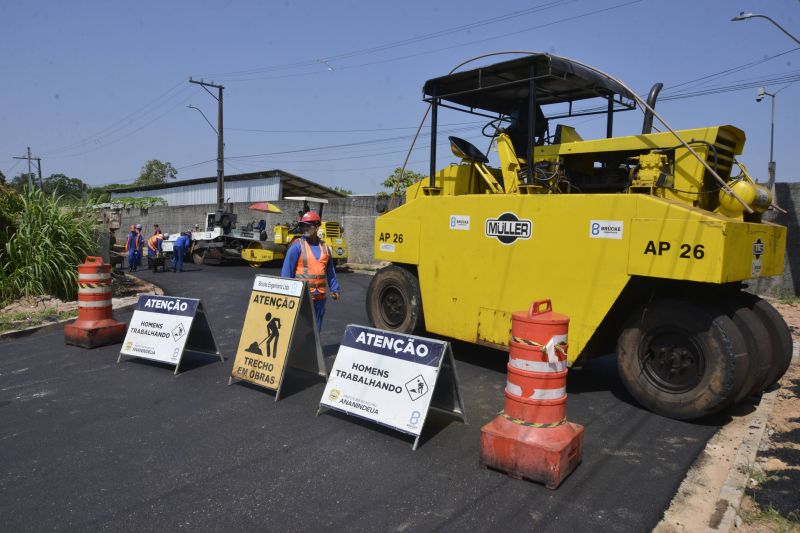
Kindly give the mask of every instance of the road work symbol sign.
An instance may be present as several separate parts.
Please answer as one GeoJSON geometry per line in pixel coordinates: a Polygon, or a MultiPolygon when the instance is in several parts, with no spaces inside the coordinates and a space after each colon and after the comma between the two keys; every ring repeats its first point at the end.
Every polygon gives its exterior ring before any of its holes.
{"type": "Polygon", "coordinates": [[[175,365],[175,374],[177,374],[184,351],[189,351],[214,355],[223,361],[209,326],[201,301],[197,299],[150,295],[140,295],[117,362],[119,363],[123,355],[147,359],[175,365]]]}
{"type": "Polygon", "coordinates": [[[290,366],[326,376],[324,363],[311,301],[304,281],[270,276],[256,276],[253,286],[229,384],[236,380],[242,380],[275,391],[278,401],[286,367],[290,366]]]}
{"type": "Polygon", "coordinates": [[[319,406],[341,411],[370,420],[416,437],[414,444],[415,450],[429,410],[433,408],[454,414],[465,421],[464,409],[459,390],[450,343],[359,326],[349,325],[346,330],[319,406]]]}

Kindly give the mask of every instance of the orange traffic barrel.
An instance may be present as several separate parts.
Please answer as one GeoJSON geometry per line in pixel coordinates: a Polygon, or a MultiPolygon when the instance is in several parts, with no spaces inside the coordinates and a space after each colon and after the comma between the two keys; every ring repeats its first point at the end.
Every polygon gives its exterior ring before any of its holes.
{"type": "Polygon", "coordinates": [[[112,307],[111,264],[104,264],[101,257],[88,256],[84,263],[78,266],[78,320],[64,327],[65,339],[66,344],[90,348],[121,342],[124,338],[126,330],[125,324],[113,320],[112,307]]]}
{"type": "Polygon", "coordinates": [[[550,300],[535,301],[528,310],[513,313],[504,407],[504,411],[481,429],[481,464],[505,472],[510,476],[544,483],[547,488],[554,489],[575,469],[582,459],[583,427],[566,420],[567,340],[569,317],[553,312],[550,300]]]}
{"type": "Polygon", "coordinates": [[[548,425],[562,423],[566,421],[566,379],[568,371],[543,373],[535,372],[529,372],[515,368],[508,364],[507,369],[507,384],[504,392],[505,398],[504,411],[508,416],[528,423],[548,425]]]}
{"type": "Polygon", "coordinates": [[[568,316],[553,312],[551,300],[547,299],[533,302],[528,311],[514,312],[512,316],[511,341],[521,345],[543,348],[547,354],[550,362],[554,362],[562,355],[562,360],[566,360],[566,351],[569,321],[568,316]]]}

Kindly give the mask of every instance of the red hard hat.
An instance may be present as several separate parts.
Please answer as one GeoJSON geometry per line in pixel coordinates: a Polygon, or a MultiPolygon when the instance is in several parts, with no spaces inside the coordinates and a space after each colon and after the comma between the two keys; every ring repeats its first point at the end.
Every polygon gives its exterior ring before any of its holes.
{"type": "Polygon", "coordinates": [[[312,211],[308,211],[301,217],[301,222],[306,223],[320,223],[321,221],[320,216],[316,212],[312,211]]]}

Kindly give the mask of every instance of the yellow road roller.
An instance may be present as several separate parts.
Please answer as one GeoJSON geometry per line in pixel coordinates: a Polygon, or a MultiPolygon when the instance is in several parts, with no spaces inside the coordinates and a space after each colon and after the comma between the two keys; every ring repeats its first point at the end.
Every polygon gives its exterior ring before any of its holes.
{"type": "Polygon", "coordinates": [[[730,124],[676,131],[654,110],[661,84],[656,84],[644,100],[621,81],[584,63],[546,53],[530,53],[497,63],[458,71],[426,81],[423,92],[430,111],[430,176],[407,189],[405,204],[376,218],[374,257],[392,263],[378,271],[367,290],[367,310],[371,326],[407,333],[427,332],[501,349],[508,349],[512,312],[528,309],[533,300],[551,299],[556,310],[569,316],[569,364],[615,351],[622,380],[638,403],[667,417],[689,419],[710,415],[774,385],[788,367],[793,349],[789,329],[777,311],[764,300],[744,291],[747,280],[782,274],[787,228],[764,221],[761,216],[773,206],[771,191],[756,182],[736,159],[744,147],[745,133],[730,124]],[[489,138],[485,152],[463,138],[449,137],[453,162],[437,169],[437,120],[443,107],[484,117],[483,134],[489,138]],[[587,139],[575,128],[558,122],[593,114],[605,119],[605,138],[587,139]],[[616,137],[613,118],[620,112],[643,109],[642,132],[616,137]]]}

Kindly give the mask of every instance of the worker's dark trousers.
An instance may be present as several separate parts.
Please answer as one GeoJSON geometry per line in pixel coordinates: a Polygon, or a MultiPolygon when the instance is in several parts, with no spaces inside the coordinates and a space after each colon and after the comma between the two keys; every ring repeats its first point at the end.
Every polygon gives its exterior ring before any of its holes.
{"type": "Polygon", "coordinates": [[[173,250],[173,271],[183,271],[184,247],[179,246],[175,246],[173,250]]]}
{"type": "Polygon", "coordinates": [[[325,309],[326,299],[313,299],[317,328],[318,332],[322,333],[321,332],[322,319],[323,319],[325,313],[325,309]]]}

